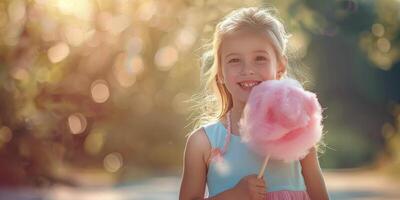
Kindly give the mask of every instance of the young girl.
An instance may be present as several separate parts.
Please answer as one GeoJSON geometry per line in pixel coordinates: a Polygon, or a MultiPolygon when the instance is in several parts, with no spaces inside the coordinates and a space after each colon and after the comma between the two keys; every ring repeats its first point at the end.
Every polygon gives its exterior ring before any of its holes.
{"type": "Polygon", "coordinates": [[[286,46],[288,37],[282,24],[267,9],[253,8],[244,8],[233,11],[217,25],[213,41],[213,64],[206,74],[209,78],[207,85],[214,89],[217,100],[215,120],[200,127],[189,136],[185,150],[183,175],[180,192],[180,200],[204,199],[206,183],[208,187],[209,197],[206,199],[238,199],[242,200],[253,199],[273,200],[277,199],[322,200],[329,199],[317,157],[315,147],[303,160],[289,163],[270,159],[262,179],[257,179],[257,174],[264,160],[248,149],[245,143],[241,142],[238,124],[251,89],[262,81],[285,78],[287,67],[286,46]]]}

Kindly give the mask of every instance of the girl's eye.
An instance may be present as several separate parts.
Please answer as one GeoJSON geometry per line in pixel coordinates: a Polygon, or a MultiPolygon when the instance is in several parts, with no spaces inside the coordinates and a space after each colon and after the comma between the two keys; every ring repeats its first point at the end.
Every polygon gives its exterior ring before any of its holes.
{"type": "Polygon", "coordinates": [[[256,61],[263,61],[267,60],[267,58],[263,56],[257,56],[256,59],[256,61]]]}
{"type": "Polygon", "coordinates": [[[241,60],[237,58],[232,58],[234,59],[231,59],[227,62],[230,63],[237,63],[241,60]]]}

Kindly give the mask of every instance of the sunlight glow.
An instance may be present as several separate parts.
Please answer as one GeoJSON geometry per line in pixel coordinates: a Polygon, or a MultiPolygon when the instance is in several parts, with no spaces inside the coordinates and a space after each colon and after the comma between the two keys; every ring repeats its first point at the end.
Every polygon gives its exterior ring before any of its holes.
{"type": "Polygon", "coordinates": [[[54,0],[56,1],[55,3],[60,12],[61,12],[67,15],[73,15],[79,18],[86,20],[90,20],[93,12],[93,6],[89,0],[54,0]]]}

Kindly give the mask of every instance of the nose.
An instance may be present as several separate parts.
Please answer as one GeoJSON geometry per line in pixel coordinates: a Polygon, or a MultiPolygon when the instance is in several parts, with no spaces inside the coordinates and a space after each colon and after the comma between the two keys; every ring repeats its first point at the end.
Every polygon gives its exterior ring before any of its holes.
{"type": "Polygon", "coordinates": [[[245,62],[244,61],[241,69],[241,75],[253,75],[255,74],[254,69],[251,63],[245,62]]]}

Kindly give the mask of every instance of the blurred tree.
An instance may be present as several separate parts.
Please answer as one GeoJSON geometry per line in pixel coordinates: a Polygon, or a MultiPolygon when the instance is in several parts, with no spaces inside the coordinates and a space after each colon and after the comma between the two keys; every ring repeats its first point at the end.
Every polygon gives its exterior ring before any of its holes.
{"type": "Polygon", "coordinates": [[[288,6],[287,17],[289,21],[295,20],[293,30],[305,33],[310,38],[305,56],[303,61],[312,68],[315,86],[321,103],[327,107],[325,113],[326,119],[324,124],[327,131],[326,140],[328,146],[326,153],[322,158],[322,165],[326,167],[354,167],[371,162],[386,143],[381,131],[382,125],[390,119],[390,112],[388,112],[388,103],[400,101],[400,92],[397,88],[400,84],[399,57],[399,24],[394,22],[399,16],[398,1],[361,1],[343,0],[341,1],[295,1],[288,6]]]}
{"type": "Polygon", "coordinates": [[[327,151],[322,160],[325,167],[347,167],[358,166],[371,161],[379,150],[385,149],[393,160],[397,159],[399,132],[397,126],[398,112],[391,113],[399,103],[399,26],[394,19],[398,18],[398,1],[392,0],[376,1],[312,1],[304,0],[247,2],[203,0],[189,1],[173,0],[152,1],[58,0],[7,0],[0,3],[0,185],[29,185],[46,186],[56,182],[75,184],[73,173],[83,169],[97,169],[120,180],[129,180],[142,174],[168,173],[179,171],[186,134],[191,130],[191,124],[187,118],[192,110],[186,102],[199,88],[199,56],[208,49],[202,47],[211,39],[215,24],[231,10],[246,6],[257,6],[269,4],[277,7],[289,31],[293,33],[290,43],[290,61],[295,71],[301,71],[308,65],[311,73],[307,85],[318,93],[321,102],[327,109],[325,119],[327,151]]]}

